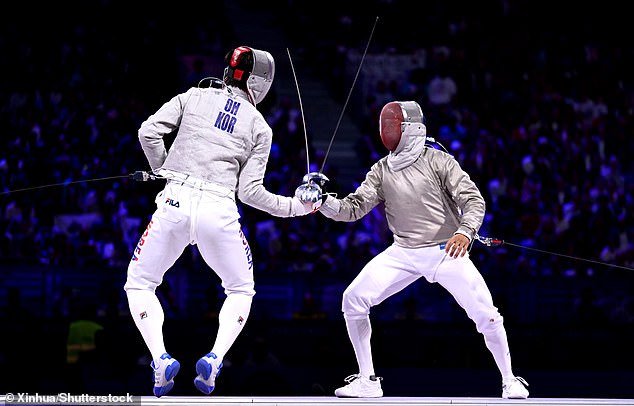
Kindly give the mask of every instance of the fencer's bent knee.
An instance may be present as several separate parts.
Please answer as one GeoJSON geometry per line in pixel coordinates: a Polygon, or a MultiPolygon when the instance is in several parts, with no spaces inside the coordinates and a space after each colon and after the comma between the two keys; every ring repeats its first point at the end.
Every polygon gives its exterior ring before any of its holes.
{"type": "Polygon", "coordinates": [[[243,284],[229,286],[225,286],[224,291],[226,295],[235,294],[240,294],[245,296],[252,297],[255,295],[254,283],[247,283],[243,284]]]}
{"type": "Polygon", "coordinates": [[[144,277],[138,275],[128,274],[124,287],[124,291],[133,290],[148,290],[155,291],[158,286],[160,285],[161,281],[154,280],[144,277]]]}
{"type": "Polygon", "coordinates": [[[357,294],[355,290],[349,288],[344,291],[343,295],[342,304],[342,311],[347,319],[354,319],[356,316],[363,317],[369,314],[369,310],[371,306],[371,303],[361,295],[357,294]]]}
{"type": "Polygon", "coordinates": [[[484,317],[479,317],[476,321],[476,327],[478,332],[486,335],[487,333],[496,331],[503,326],[504,319],[500,314],[496,312],[496,313],[488,315],[484,315],[484,317]]]}

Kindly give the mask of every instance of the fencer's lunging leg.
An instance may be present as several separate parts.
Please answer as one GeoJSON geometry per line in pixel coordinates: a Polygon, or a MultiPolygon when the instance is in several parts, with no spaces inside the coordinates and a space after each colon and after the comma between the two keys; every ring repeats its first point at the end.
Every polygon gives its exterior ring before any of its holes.
{"type": "Polygon", "coordinates": [[[507,336],[502,317],[493,303],[492,295],[482,276],[473,263],[468,257],[452,259],[447,258],[439,268],[436,274],[436,281],[449,291],[458,303],[466,312],[468,316],[475,324],[478,332],[483,335],[487,348],[491,353],[499,370],[503,380],[514,378],[507,336]]]}
{"type": "Polygon", "coordinates": [[[504,381],[514,377],[512,370],[510,353],[506,330],[503,324],[502,316],[499,316],[494,322],[489,321],[483,326],[481,332],[479,328],[478,330],[483,334],[486,346],[492,354],[504,381]]]}
{"type": "Polygon", "coordinates": [[[375,374],[371,350],[371,340],[372,330],[370,320],[368,315],[362,316],[362,318],[356,319],[354,318],[350,319],[344,315],[347,331],[356,356],[360,371],[359,372],[362,376],[369,377],[375,374]]]}
{"type": "Polygon", "coordinates": [[[371,349],[371,340],[372,330],[369,315],[371,307],[381,303],[387,298],[398,292],[420,277],[408,271],[407,264],[403,259],[398,248],[390,247],[372,259],[362,270],[346,289],[343,294],[342,309],[349,337],[355,352],[361,375],[369,377],[375,374],[371,349]]]}

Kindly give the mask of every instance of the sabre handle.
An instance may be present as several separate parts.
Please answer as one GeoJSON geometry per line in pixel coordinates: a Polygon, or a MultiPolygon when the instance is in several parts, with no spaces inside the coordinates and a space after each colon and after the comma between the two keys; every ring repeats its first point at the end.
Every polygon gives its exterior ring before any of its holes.
{"type": "Polygon", "coordinates": [[[146,171],[136,171],[128,176],[135,181],[142,181],[144,182],[150,180],[155,180],[159,178],[160,177],[146,171]]]}
{"type": "Polygon", "coordinates": [[[504,244],[504,240],[488,237],[484,237],[477,235],[476,234],[476,239],[480,242],[487,246],[499,246],[504,244]]]}

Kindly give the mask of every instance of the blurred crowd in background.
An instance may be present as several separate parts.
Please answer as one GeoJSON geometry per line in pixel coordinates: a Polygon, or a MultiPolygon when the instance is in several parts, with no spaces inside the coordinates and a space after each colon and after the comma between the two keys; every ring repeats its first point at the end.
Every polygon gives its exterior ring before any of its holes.
{"type": "MultiPolygon", "coordinates": [[[[533,277],[587,277],[610,268],[599,262],[634,268],[634,204],[633,167],[634,49],[620,13],[577,9],[579,18],[566,18],[565,3],[555,10],[544,1],[431,2],[422,13],[407,13],[413,2],[376,0],[362,9],[329,1],[313,5],[289,0],[271,5],[290,46],[299,51],[295,61],[322,81],[332,98],[343,104],[365,46],[370,25],[378,14],[381,18],[349,108],[361,134],[355,147],[360,171],[352,184],[342,184],[336,174],[337,162],[332,162],[330,190],[342,196],[355,189],[372,163],[386,154],[378,135],[378,112],[390,100],[417,100],[423,108],[429,133],[452,153],[481,189],[489,207],[480,235],[498,238],[523,246],[563,254],[558,256],[511,248],[484,249],[475,242],[472,254],[484,274],[515,274],[533,277]],[[573,257],[589,258],[599,263],[577,260],[573,257]]],[[[71,2],[77,13],[60,13],[56,5],[41,5],[38,14],[6,21],[0,29],[0,85],[2,136],[0,140],[0,265],[56,266],[65,269],[101,269],[124,274],[132,249],[154,210],[154,198],[162,184],[137,182],[127,176],[148,166],[137,139],[139,124],[165,101],[208,76],[221,77],[223,55],[234,45],[240,18],[225,18],[222,3],[214,6],[214,13],[197,11],[193,5],[162,10],[145,1],[132,6],[119,1],[71,2]],[[191,61],[191,55],[216,61],[216,71],[200,71],[191,61]]],[[[252,245],[256,275],[294,273],[341,275],[347,281],[374,255],[392,242],[380,207],[357,223],[333,223],[318,214],[298,219],[278,219],[242,206],[243,228],[252,245]]],[[[265,183],[272,192],[290,195],[306,171],[303,130],[299,106],[272,93],[260,107],[275,132],[265,183]]],[[[194,246],[181,258],[184,265],[202,264],[194,246]]],[[[611,301],[609,311],[632,307],[631,296],[611,301]]],[[[263,5],[243,0],[241,6],[256,13],[263,5]]]]}
{"type": "MultiPolygon", "coordinates": [[[[124,388],[119,370],[110,367],[111,377],[85,378],[104,369],[110,356],[125,351],[133,365],[144,349],[132,328],[122,287],[131,252],[155,208],[154,199],[163,183],[133,181],[130,173],[150,169],[136,137],[140,123],[171,97],[210,76],[221,77],[225,52],[239,44],[237,35],[266,11],[293,50],[298,70],[320,81],[331,98],[342,105],[355,84],[346,114],[354,119],[359,133],[354,146],[358,174],[352,179],[338,177],[338,161],[328,161],[329,190],[343,197],[360,183],[369,167],[386,153],[378,135],[378,112],[388,100],[415,100],[423,107],[428,133],[454,156],[482,190],[488,207],[480,235],[506,240],[502,247],[486,247],[476,241],[470,254],[487,280],[510,326],[526,321],[581,326],[630,326],[599,348],[632,353],[624,346],[634,327],[634,294],[631,281],[634,264],[634,136],[634,49],[625,12],[610,0],[600,8],[584,3],[511,0],[476,2],[461,0],[424,2],[397,0],[373,0],[358,8],[355,2],[236,1],[240,15],[229,14],[223,1],[203,5],[185,0],[165,9],[150,1],[101,0],[38,4],[22,3],[0,26],[0,124],[0,309],[14,334],[3,334],[1,362],[26,368],[47,348],[55,348],[57,363],[69,365],[62,388],[70,382],[98,385],[75,390],[124,388]],[[99,341],[109,350],[92,355],[92,369],[74,370],[79,350],[89,355],[99,341]],[[73,341],[77,331],[89,332],[93,341],[80,348],[73,341]],[[33,352],[28,340],[41,334],[49,338],[33,352]],[[367,36],[376,16],[381,17],[370,44],[367,36]],[[32,324],[34,317],[55,321],[32,324]]],[[[257,290],[251,324],[280,319],[339,321],[341,291],[371,257],[392,243],[380,206],[356,223],[335,223],[317,214],[282,220],[240,205],[243,228],[253,251],[257,290]]],[[[265,184],[273,192],[290,196],[307,170],[301,107],[275,87],[259,107],[275,131],[265,184]]],[[[214,320],[223,293],[193,246],[189,247],[158,290],[169,320],[214,320]]],[[[466,321],[448,297],[416,286],[392,301],[391,311],[373,314],[382,320],[466,321]]],[[[346,339],[343,325],[322,330],[302,330],[301,341],[315,339],[314,349],[284,360],[308,365],[331,359],[346,339]]],[[[256,345],[234,355],[252,370],[260,363],[267,365],[256,381],[262,390],[279,388],[280,376],[263,383],[281,361],[268,351],[266,336],[256,336],[256,345]]],[[[545,359],[563,363],[574,344],[563,346],[542,336],[540,349],[518,348],[518,366],[545,359]]],[[[574,338],[587,357],[571,356],[583,368],[608,358],[588,352],[584,343],[597,337],[584,332],[574,338]]],[[[16,373],[5,383],[8,389],[34,384],[16,373]]],[[[149,380],[148,359],[140,359],[138,386],[149,380]]],[[[182,328],[204,329],[205,334],[188,336],[201,342],[213,326],[196,322],[182,328]]],[[[434,354],[406,354],[420,366],[434,361],[434,354]]],[[[475,362],[467,344],[455,358],[475,362]]],[[[59,377],[48,374],[39,387],[51,388],[59,377]]],[[[323,158],[324,152],[309,144],[309,156],[323,158]]],[[[382,335],[395,330],[376,328],[379,355],[382,335]]],[[[278,339],[295,337],[281,326],[278,339]]],[[[166,333],[175,341],[183,334],[173,329],[166,333]]],[[[244,43],[258,48],[259,37],[244,43]]],[[[402,337],[420,338],[413,330],[402,337]]],[[[516,341],[531,342],[528,334],[516,341]]],[[[333,124],[338,117],[322,117],[333,124]]],[[[276,53],[278,64],[286,57],[276,53]]]]}

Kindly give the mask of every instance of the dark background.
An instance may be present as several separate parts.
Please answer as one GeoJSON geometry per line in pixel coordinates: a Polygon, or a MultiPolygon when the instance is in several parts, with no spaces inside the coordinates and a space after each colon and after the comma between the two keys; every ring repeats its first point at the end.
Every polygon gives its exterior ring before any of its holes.
{"type": "MultiPolygon", "coordinates": [[[[386,154],[378,139],[378,111],[387,100],[418,100],[425,113],[428,132],[452,152],[480,187],[487,202],[487,217],[480,234],[505,239],[503,247],[488,247],[476,242],[471,252],[505,318],[515,373],[530,382],[531,397],[634,397],[633,220],[632,178],[633,50],[626,12],[615,2],[587,5],[566,1],[370,1],[361,8],[351,2],[180,2],[166,6],[147,1],[101,1],[89,2],[19,3],[0,28],[0,124],[0,306],[2,310],[0,392],[151,393],[150,357],[128,313],[123,286],[129,256],[154,209],[154,197],[163,184],[133,182],[126,175],[148,167],[135,134],[141,122],[167,100],[208,76],[222,77],[222,59],[229,48],[244,44],[273,51],[277,69],[275,86],[260,107],[274,129],[274,145],[265,181],[270,191],[290,196],[306,170],[306,151],[297,95],[285,49],[290,48],[305,106],[310,159],[320,163],[331,135],[336,135],[325,172],[333,181],[329,188],[342,196],[355,189],[373,161],[386,154]],[[66,346],[71,323],[91,319],[104,328],[95,336],[96,348],[83,352],[77,364],[66,362],[66,346]],[[451,79],[458,90],[447,103],[436,103],[428,91],[437,77],[451,79]],[[379,20],[358,78],[356,74],[377,15],[379,20]],[[354,125],[332,134],[340,112],[354,125]]],[[[363,265],[391,242],[379,207],[358,223],[333,223],[319,214],[295,219],[278,219],[242,206],[242,224],[254,254],[257,292],[249,322],[227,357],[214,395],[329,395],[357,368],[340,311],[341,294],[363,265]]],[[[373,353],[386,396],[500,396],[500,377],[479,333],[450,296],[438,286],[420,281],[373,309],[373,353]]],[[[217,325],[217,312],[223,296],[217,278],[190,246],[158,290],[166,311],[165,333],[167,349],[182,365],[173,394],[194,394],[194,362],[211,348],[217,325]]]]}

